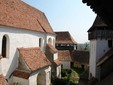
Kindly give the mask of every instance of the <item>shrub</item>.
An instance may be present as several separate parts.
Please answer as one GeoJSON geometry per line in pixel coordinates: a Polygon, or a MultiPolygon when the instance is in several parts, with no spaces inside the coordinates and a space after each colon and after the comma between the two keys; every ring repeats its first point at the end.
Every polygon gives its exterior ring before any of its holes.
{"type": "Polygon", "coordinates": [[[73,70],[72,70],[70,78],[70,81],[73,83],[78,83],[79,79],[79,77],[78,73],[73,70]]]}

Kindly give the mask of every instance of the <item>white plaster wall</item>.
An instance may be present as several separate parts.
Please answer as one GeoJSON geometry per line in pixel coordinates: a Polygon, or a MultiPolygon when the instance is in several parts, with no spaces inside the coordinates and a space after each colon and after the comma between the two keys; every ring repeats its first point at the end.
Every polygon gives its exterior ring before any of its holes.
{"type": "Polygon", "coordinates": [[[56,75],[57,73],[57,78],[61,78],[61,65],[57,66],[56,70],[57,68],[57,72],[56,75]]]}
{"type": "Polygon", "coordinates": [[[58,53],[54,53],[53,56],[55,61],[56,60],[58,59],[58,53]]]}
{"type": "MultiPolygon", "coordinates": [[[[104,39],[98,39],[96,40],[91,40],[90,43],[90,62],[89,60],[90,64],[89,62],[90,68],[90,72],[88,72],[92,74],[92,76],[96,77],[96,62],[109,50],[108,45],[108,41],[104,39]]],[[[90,78],[90,77],[89,76],[89,78],[90,78]]]]}
{"type": "Polygon", "coordinates": [[[90,43],[90,49],[91,47],[90,52],[90,56],[89,67],[90,65],[89,72],[89,78],[92,76],[94,76],[95,78],[96,74],[96,40],[91,40],[90,43]]]}
{"type": "Polygon", "coordinates": [[[62,65],[63,65],[63,69],[70,69],[71,68],[71,64],[70,61],[61,61],[62,65]]]}
{"type": "Polygon", "coordinates": [[[44,68],[33,73],[31,75],[29,78],[29,85],[37,85],[37,79],[38,75],[41,71],[45,71],[46,73],[46,85],[50,85],[51,82],[50,77],[52,75],[48,75],[49,71],[51,74],[51,67],[49,66],[45,68],[44,68]]]}
{"type": "Polygon", "coordinates": [[[108,45],[108,40],[104,39],[100,40],[102,39],[97,39],[97,49],[96,47],[97,53],[96,52],[97,56],[97,61],[109,50],[108,45]]]}
{"type": "Polygon", "coordinates": [[[17,77],[13,77],[13,84],[10,85],[12,85],[29,85],[29,80],[27,79],[25,79],[17,77]],[[16,84],[14,84],[14,83],[15,83],[16,84]],[[18,83],[19,84],[17,84],[17,83],[18,83]]]}
{"type": "Polygon", "coordinates": [[[52,43],[51,43],[55,48],[55,43],[56,35],[51,34],[47,34],[46,43],[50,43],[48,41],[50,37],[52,39],[52,43]]]}
{"type": "Polygon", "coordinates": [[[20,70],[24,70],[30,72],[32,71],[30,69],[26,64],[25,62],[20,56],[18,60],[20,61],[18,61],[19,63],[18,69],[20,70]]]}
{"type": "Polygon", "coordinates": [[[9,56],[8,54],[7,58],[5,58],[1,59],[1,66],[2,70],[1,68],[2,71],[1,71],[4,75],[4,77],[5,75],[7,79],[13,71],[17,66],[17,58],[18,60],[17,56],[18,58],[17,48],[21,48],[22,47],[26,48],[31,47],[39,47],[39,38],[43,38],[45,42],[46,40],[46,34],[33,31],[17,29],[8,27],[0,26],[0,43],[1,41],[0,48],[0,53],[1,55],[2,43],[2,39],[3,35],[7,34],[9,38],[9,56]]]}

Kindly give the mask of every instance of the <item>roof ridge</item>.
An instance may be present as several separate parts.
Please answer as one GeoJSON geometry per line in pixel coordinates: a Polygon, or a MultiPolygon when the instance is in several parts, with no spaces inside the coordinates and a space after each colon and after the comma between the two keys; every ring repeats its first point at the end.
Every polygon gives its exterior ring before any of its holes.
{"type": "Polygon", "coordinates": [[[46,21],[46,19],[43,12],[39,10],[39,9],[32,6],[28,4],[23,1],[19,0],[2,0],[0,6],[1,10],[0,11],[0,25],[13,27],[16,28],[20,29],[24,29],[32,31],[43,32],[45,32],[45,29],[47,33],[54,34],[54,32],[51,27],[48,21],[47,19],[46,21]],[[37,20],[37,18],[40,22],[41,21],[39,25],[39,22],[37,20]],[[42,28],[41,26],[42,24],[42,28]]]}

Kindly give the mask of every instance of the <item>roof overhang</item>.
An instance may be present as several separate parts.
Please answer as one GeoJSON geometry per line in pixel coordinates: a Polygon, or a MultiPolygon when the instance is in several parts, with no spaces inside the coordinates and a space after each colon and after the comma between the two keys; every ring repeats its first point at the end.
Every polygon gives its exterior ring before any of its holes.
{"type": "Polygon", "coordinates": [[[112,0],[106,1],[108,0],[82,0],[82,2],[87,4],[87,6],[91,6],[90,7],[93,11],[94,12],[100,16],[103,20],[105,22],[106,22],[107,25],[111,27],[113,27],[113,5],[111,4],[113,4],[112,0]]]}

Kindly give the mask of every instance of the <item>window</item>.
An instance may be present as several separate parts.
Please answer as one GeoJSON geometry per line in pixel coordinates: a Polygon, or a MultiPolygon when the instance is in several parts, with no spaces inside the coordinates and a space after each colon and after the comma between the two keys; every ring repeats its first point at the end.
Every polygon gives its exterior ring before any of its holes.
{"type": "Polygon", "coordinates": [[[112,40],[108,40],[108,47],[111,48],[112,46],[112,40]]]}
{"type": "Polygon", "coordinates": [[[39,38],[39,46],[42,50],[43,43],[43,39],[41,38],[39,38]]]}
{"type": "Polygon", "coordinates": [[[52,39],[50,37],[48,40],[49,45],[50,44],[52,44],[52,39]]]}
{"type": "Polygon", "coordinates": [[[4,35],[2,39],[2,54],[3,58],[6,58],[8,53],[8,36],[6,35],[4,35]]]}

